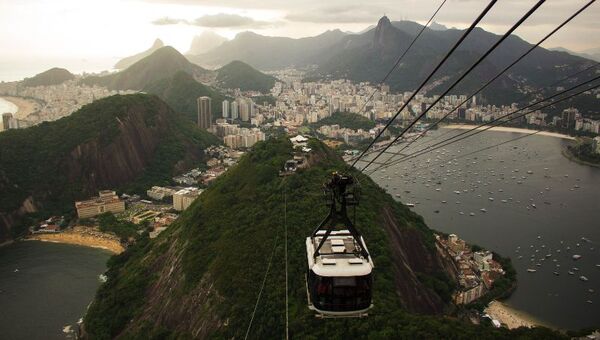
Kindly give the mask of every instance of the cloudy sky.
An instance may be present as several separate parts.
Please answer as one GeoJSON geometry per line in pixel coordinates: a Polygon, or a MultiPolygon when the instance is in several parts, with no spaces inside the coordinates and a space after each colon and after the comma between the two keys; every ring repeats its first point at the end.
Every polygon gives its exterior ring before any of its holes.
{"type": "MultiPolygon", "coordinates": [[[[49,63],[55,59],[76,58],[83,60],[111,60],[144,50],[157,38],[185,53],[188,49],[193,37],[205,30],[211,30],[231,39],[239,32],[250,30],[263,35],[298,37],[316,35],[324,31],[337,28],[347,31],[360,31],[373,24],[385,13],[391,20],[411,20],[425,23],[442,0],[371,0],[367,1],[349,0],[259,0],[255,1],[237,0],[0,0],[0,72],[19,62],[43,59],[49,63]]],[[[577,51],[600,46],[600,2],[595,4],[547,42],[546,47],[562,46],[577,51]]],[[[518,29],[517,34],[529,41],[537,40],[584,4],[588,0],[548,0],[524,26],[518,29]]],[[[503,32],[534,4],[534,0],[500,0],[481,25],[484,29],[499,33],[503,32]]],[[[466,27],[486,4],[488,0],[448,0],[435,20],[449,27],[466,27]]]]}

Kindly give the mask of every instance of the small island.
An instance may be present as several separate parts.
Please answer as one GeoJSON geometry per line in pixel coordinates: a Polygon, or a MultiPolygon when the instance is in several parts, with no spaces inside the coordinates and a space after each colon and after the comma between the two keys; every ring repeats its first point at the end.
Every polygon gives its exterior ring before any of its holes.
{"type": "Polygon", "coordinates": [[[563,149],[563,155],[571,160],[582,164],[596,167],[600,167],[600,135],[594,138],[584,137],[577,138],[563,149]]]}

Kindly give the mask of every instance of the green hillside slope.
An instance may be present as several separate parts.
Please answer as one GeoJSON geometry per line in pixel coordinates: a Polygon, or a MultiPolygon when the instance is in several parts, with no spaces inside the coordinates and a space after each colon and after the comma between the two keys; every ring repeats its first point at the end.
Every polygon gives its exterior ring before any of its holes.
{"type": "Polygon", "coordinates": [[[123,96],[114,96],[102,99],[85,106],[71,115],[53,122],[48,122],[26,129],[11,130],[0,134],[0,226],[0,240],[7,238],[11,228],[17,226],[20,218],[26,212],[34,212],[44,218],[51,213],[59,214],[73,211],[73,200],[86,198],[100,189],[115,188],[126,189],[131,192],[145,192],[148,186],[168,183],[178,166],[201,159],[203,148],[218,141],[215,137],[197,128],[155,96],[139,94],[123,96]]]}
{"type": "Polygon", "coordinates": [[[180,70],[173,77],[162,79],[146,86],[142,91],[157,95],[166,102],[176,111],[181,113],[186,117],[195,122],[197,121],[197,98],[201,96],[207,96],[212,99],[211,103],[212,107],[213,118],[218,118],[222,116],[222,101],[229,98],[209,86],[201,84],[194,80],[192,76],[180,70]]]}
{"type": "Polygon", "coordinates": [[[293,176],[282,178],[276,175],[283,163],[292,153],[291,144],[285,139],[260,143],[204,193],[169,229],[154,240],[143,239],[134,247],[110,260],[107,282],[101,286],[84,320],[86,336],[91,339],[125,338],[166,339],[214,338],[219,339],[244,338],[266,270],[269,270],[249,335],[253,339],[270,339],[283,338],[285,333],[285,241],[289,251],[289,332],[292,339],[342,338],[379,339],[452,338],[456,339],[495,338],[560,338],[559,334],[546,329],[522,329],[513,331],[469,324],[443,317],[416,313],[439,314],[444,305],[441,286],[452,282],[441,280],[436,283],[436,290],[420,282],[416,277],[444,276],[440,258],[433,244],[433,235],[421,218],[393,199],[367,177],[359,176],[362,188],[361,204],[356,209],[356,223],[364,235],[375,264],[374,307],[366,319],[318,319],[308,310],[304,277],[306,270],[305,239],[326,214],[320,186],[333,170],[344,168],[343,162],[317,141],[310,144],[314,151],[308,161],[311,167],[293,176]],[[283,225],[287,225],[287,239],[283,225]]]}
{"type": "Polygon", "coordinates": [[[276,78],[265,74],[255,69],[251,66],[241,61],[233,61],[218,70],[216,80],[223,88],[238,88],[243,91],[253,91],[268,92],[274,85],[276,81],[276,78]]]}

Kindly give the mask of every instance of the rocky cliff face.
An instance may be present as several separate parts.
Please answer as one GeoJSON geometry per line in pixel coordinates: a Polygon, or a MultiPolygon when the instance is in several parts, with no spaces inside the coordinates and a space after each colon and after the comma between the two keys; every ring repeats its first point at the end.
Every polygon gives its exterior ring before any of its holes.
{"type": "Polygon", "coordinates": [[[203,132],[197,131],[184,118],[173,111],[157,97],[145,95],[116,96],[94,102],[70,116],[56,122],[43,124],[35,127],[4,134],[0,138],[0,192],[5,192],[0,209],[0,242],[10,237],[10,229],[19,224],[24,214],[39,211],[41,216],[52,213],[67,213],[73,210],[73,200],[86,198],[97,193],[100,189],[117,189],[143,178],[149,172],[163,172],[159,174],[169,179],[175,166],[182,160],[197,160],[202,157],[203,139],[210,140],[203,132]],[[196,139],[192,137],[196,134],[202,134],[196,139]]]}

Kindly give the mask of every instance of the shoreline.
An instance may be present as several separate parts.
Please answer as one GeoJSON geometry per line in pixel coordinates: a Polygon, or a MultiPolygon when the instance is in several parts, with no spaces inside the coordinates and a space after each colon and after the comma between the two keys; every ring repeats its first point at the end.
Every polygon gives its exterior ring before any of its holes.
{"type": "Polygon", "coordinates": [[[562,155],[570,161],[578,164],[592,167],[596,168],[600,168],[600,164],[593,163],[580,159],[576,156],[572,154],[568,148],[569,147],[563,146],[561,152],[562,155]]]}
{"type": "Polygon", "coordinates": [[[509,329],[513,329],[523,327],[531,328],[540,326],[555,329],[556,328],[535,318],[535,317],[497,300],[492,300],[484,310],[484,313],[486,313],[492,318],[499,321],[500,323],[505,325],[509,329]]]}
{"type": "MultiPolygon", "coordinates": [[[[537,130],[532,130],[523,128],[507,127],[493,127],[489,129],[491,131],[504,132],[521,133],[526,134],[533,133],[537,131],[541,131],[537,135],[559,138],[571,140],[575,140],[575,137],[553,132],[537,130]]],[[[477,125],[457,124],[450,124],[445,126],[439,127],[445,129],[459,129],[463,130],[478,127],[477,125]]],[[[483,129],[485,127],[481,127],[479,130],[483,129]]]]}
{"type": "Polygon", "coordinates": [[[41,109],[39,103],[35,102],[34,100],[21,97],[7,96],[0,96],[3,99],[13,104],[17,107],[17,112],[13,114],[13,117],[20,120],[26,120],[29,115],[41,109]]]}
{"type": "Polygon", "coordinates": [[[57,243],[77,245],[107,250],[114,254],[121,254],[125,249],[121,244],[119,238],[113,234],[104,233],[89,227],[83,227],[77,226],[65,230],[59,233],[49,234],[36,234],[27,236],[24,240],[36,240],[44,242],[48,242],[57,243]]]}

